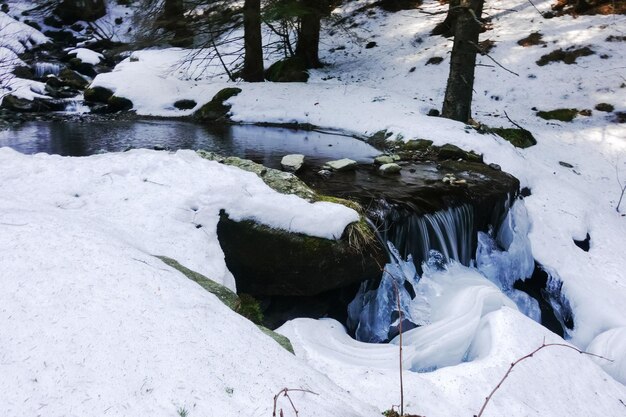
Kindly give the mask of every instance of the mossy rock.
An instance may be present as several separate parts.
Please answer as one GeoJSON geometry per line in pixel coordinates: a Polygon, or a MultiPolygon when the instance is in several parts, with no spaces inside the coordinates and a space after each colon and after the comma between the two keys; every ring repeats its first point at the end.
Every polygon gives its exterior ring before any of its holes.
{"type": "Polygon", "coordinates": [[[127,111],[131,110],[134,106],[132,101],[126,98],[113,95],[107,100],[108,110],[111,112],[127,111]]]}
{"type": "Polygon", "coordinates": [[[527,148],[533,146],[537,144],[536,140],[530,131],[524,129],[516,128],[493,128],[489,131],[498,135],[509,142],[514,146],[520,148],[527,148]]]}
{"type": "Polygon", "coordinates": [[[265,72],[265,77],[268,81],[277,82],[307,82],[309,77],[304,60],[298,57],[290,57],[273,63],[265,72]]]}
{"type": "Polygon", "coordinates": [[[238,95],[242,91],[240,88],[232,87],[221,89],[208,103],[207,103],[194,113],[194,117],[203,121],[215,121],[225,119],[231,107],[230,105],[224,104],[224,102],[234,96],[238,95]]]}
{"type": "Polygon", "coordinates": [[[64,85],[74,89],[81,90],[85,88],[89,83],[86,79],[74,71],[68,68],[65,68],[60,72],[58,77],[64,85]]]}
{"type": "Polygon", "coordinates": [[[608,103],[600,103],[595,106],[595,108],[596,110],[604,112],[613,112],[615,109],[613,105],[608,103]]]}
{"type": "Polygon", "coordinates": [[[68,63],[69,67],[79,73],[93,78],[97,75],[97,73],[92,64],[82,62],[79,58],[74,57],[70,59],[68,63]]]}
{"type": "Polygon", "coordinates": [[[482,162],[482,155],[477,154],[472,151],[466,151],[453,144],[447,144],[436,148],[437,156],[441,159],[446,160],[450,159],[452,160],[456,160],[460,159],[471,162],[482,162]]]}
{"type": "Polygon", "coordinates": [[[19,112],[31,112],[35,111],[34,108],[34,103],[33,101],[21,98],[11,95],[6,95],[2,100],[1,107],[12,111],[19,112]]]}
{"type": "Polygon", "coordinates": [[[560,109],[557,109],[549,111],[538,111],[536,114],[537,116],[546,120],[556,120],[564,122],[570,122],[576,117],[579,112],[577,109],[573,108],[567,109],[569,108],[564,108],[560,109]]]}
{"type": "Polygon", "coordinates": [[[349,243],[348,232],[340,240],[330,240],[276,229],[248,220],[238,222],[230,219],[226,213],[222,212],[218,223],[217,232],[228,269],[234,274],[239,291],[258,296],[310,296],[363,281],[380,277],[380,265],[384,265],[387,261],[385,253],[376,239],[371,239],[358,248],[349,243]]]}
{"type": "Polygon", "coordinates": [[[237,294],[226,287],[216,282],[197,272],[185,267],[175,260],[164,256],[156,256],[166,264],[182,273],[188,278],[197,283],[206,290],[214,295],[228,307],[235,311],[237,311],[241,303],[237,294]]]}
{"type": "Polygon", "coordinates": [[[366,139],[367,143],[379,149],[383,149],[387,147],[388,143],[387,142],[390,137],[393,136],[393,132],[389,132],[386,130],[381,130],[376,132],[366,139]]]}
{"type": "Polygon", "coordinates": [[[401,145],[401,150],[412,151],[426,151],[433,144],[433,140],[419,139],[413,139],[408,141],[401,145]]]}
{"type": "Polygon", "coordinates": [[[256,324],[260,326],[263,322],[263,314],[258,300],[256,300],[253,296],[244,293],[239,295],[240,305],[237,311],[239,314],[256,324]]]}
{"type": "Polygon", "coordinates": [[[90,102],[107,104],[109,98],[113,96],[113,91],[104,87],[96,86],[98,87],[87,88],[84,92],[84,100],[90,102]]]}
{"type": "Polygon", "coordinates": [[[31,80],[35,78],[35,75],[31,68],[27,66],[21,65],[17,65],[19,66],[14,67],[12,71],[13,75],[18,78],[27,79],[31,79],[31,80]]]}
{"type": "Polygon", "coordinates": [[[282,347],[291,353],[295,354],[293,347],[289,339],[285,336],[275,332],[261,325],[256,326],[264,333],[273,339],[282,347]]]}
{"type": "Polygon", "coordinates": [[[294,174],[266,167],[253,161],[235,157],[225,157],[216,153],[199,150],[197,152],[202,158],[222,163],[226,165],[234,166],[247,171],[255,173],[258,176],[271,188],[278,192],[285,194],[293,194],[309,201],[315,201],[317,198],[317,194],[294,174]]]}
{"type": "MultiPolygon", "coordinates": [[[[253,297],[244,294],[240,297],[235,293],[226,287],[213,281],[201,274],[185,267],[175,260],[164,256],[156,256],[167,265],[177,270],[209,292],[213,294],[229,308],[247,318],[250,319],[249,315],[256,319],[262,319],[262,314],[258,303],[253,297]]],[[[294,350],[288,338],[262,326],[259,321],[252,320],[262,332],[272,338],[282,347],[293,354],[294,350]]]]}
{"type": "Polygon", "coordinates": [[[180,110],[189,110],[194,108],[197,104],[197,102],[193,100],[187,99],[182,99],[177,101],[173,104],[175,108],[179,109],[180,110]]]}

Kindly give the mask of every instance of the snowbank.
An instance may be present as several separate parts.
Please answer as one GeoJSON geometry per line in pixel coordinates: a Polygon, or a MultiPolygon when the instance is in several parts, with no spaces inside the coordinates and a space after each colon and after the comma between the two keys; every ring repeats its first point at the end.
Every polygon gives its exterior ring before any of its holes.
{"type": "Polygon", "coordinates": [[[336,204],[321,202],[311,204],[295,196],[279,194],[268,187],[256,175],[200,158],[193,151],[180,151],[174,154],[142,150],[119,154],[99,155],[86,158],[66,158],[42,154],[25,156],[3,147],[0,151],[0,194],[8,198],[1,204],[6,211],[13,209],[17,220],[22,209],[47,211],[51,213],[72,213],[72,217],[103,228],[150,254],[168,256],[224,285],[234,289],[234,281],[223,260],[223,255],[215,234],[220,210],[225,210],[234,220],[251,219],[272,227],[331,239],[340,237],[346,225],[359,219],[354,210],[336,204]]]}
{"type": "MultiPolygon", "coordinates": [[[[446,81],[451,40],[427,35],[442,15],[427,16],[417,9],[388,14],[377,10],[375,18],[364,13],[354,15],[354,33],[366,40],[376,39],[378,47],[365,49],[363,44],[336,32],[322,48],[322,59],[331,65],[311,72],[310,83],[237,83],[243,91],[229,100],[233,120],[241,122],[309,123],[366,135],[385,129],[406,139],[421,138],[433,140],[435,144],[452,143],[484,154],[487,162],[496,163],[517,177],[533,194],[525,200],[532,224],[529,236],[535,259],[564,282],[563,291],[574,309],[576,327],[572,334],[572,342],[584,349],[601,331],[626,325],[623,306],[626,301],[626,271],[623,249],[626,245],[626,220],[615,211],[620,189],[618,181],[626,182],[626,132],[623,125],[610,122],[612,115],[593,110],[591,116],[579,116],[571,123],[542,120],[533,111],[563,108],[592,109],[600,102],[612,103],[617,110],[626,110],[620,71],[626,61],[626,51],[620,43],[607,40],[610,35],[621,36],[620,27],[626,23],[625,15],[564,17],[547,20],[542,18],[531,4],[508,0],[503,4],[486,8],[484,12],[492,17],[493,29],[480,36],[496,41],[490,56],[519,75],[502,70],[487,57],[479,57],[473,107],[477,119],[492,126],[512,127],[503,112],[532,132],[539,142],[536,146],[521,151],[495,135],[482,135],[456,122],[425,116],[427,110],[440,107],[446,81]],[[593,49],[594,55],[579,58],[575,66],[560,62],[539,66],[535,63],[541,56],[559,48],[588,46],[593,49]],[[536,31],[542,32],[545,44],[523,47],[517,41],[536,31]],[[586,253],[574,245],[573,239],[584,239],[587,232],[591,234],[591,249],[586,253]],[[444,59],[440,66],[425,64],[435,55],[444,59]],[[571,164],[573,168],[560,165],[559,161],[571,164]]],[[[179,98],[193,98],[200,104],[209,101],[214,93],[225,86],[224,78],[207,76],[194,79],[179,70],[171,70],[184,54],[184,50],[139,51],[109,74],[98,75],[93,84],[105,86],[132,100],[139,114],[182,115],[187,113],[173,109],[172,103],[179,98]],[[149,87],[156,83],[163,87],[157,92],[149,87]]],[[[347,3],[338,13],[346,16],[363,5],[359,3],[347,3]]],[[[422,9],[431,12],[443,10],[442,5],[423,4],[422,9]]],[[[549,11],[550,1],[535,3],[540,10],[549,11]]]]}
{"type": "Polygon", "coordinates": [[[91,64],[92,65],[96,65],[100,63],[104,58],[102,54],[96,52],[86,48],[76,48],[68,50],[68,55],[73,55],[83,63],[91,64]]]}

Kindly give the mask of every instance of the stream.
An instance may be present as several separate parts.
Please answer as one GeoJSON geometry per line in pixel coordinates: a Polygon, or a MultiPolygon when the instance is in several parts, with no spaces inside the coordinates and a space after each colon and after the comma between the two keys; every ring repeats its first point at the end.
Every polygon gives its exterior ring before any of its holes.
{"type": "Polygon", "coordinates": [[[260,297],[268,326],[274,328],[295,317],[331,317],[345,323],[350,335],[360,341],[377,343],[394,341],[400,324],[406,330],[412,329],[418,346],[461,328],[466,333],[448,348],[454,355],[416,356],[413,369],[425,371],[467,360],[465,355],[474,335],[467,330],[467,322],[476,328],[484,315],[503,306],[515,308],[564,337],[574,324],[569,303],[561,294],[559,278],[548,275],[534,260],[528,237],[529,223],[523,201],[517,197],[519,182],[509,175],[480,163],[423,159],[402,162],[403,168],[399,176],[382,175],[373,163],[380,151],[363,141],[347,136],[320,132],[248,125],[206,126],[190,122],[165,120],[74,121],[30,121],[0,132],[0,147],[7,146],[25,154],[46,153],[68,156],[82,156],[140,148],[160,150],[202,149],[227,156],[239,156],[278,170],[283,156],[296,153],[305,155],[305,165],[297,175],[315,190],[324,194],[356,200],[364,207],[370,222],[375,226],[382,246],[389,246],[389,262],[382,277],[308,297],[300,296],[260,297]],[[355,170],[321,177],[317,172],[328,160],[349,158],[359,162],[355,170]],[[442,178],[451,173],[467,182],[462,187],[447,186],[442,178]]]}

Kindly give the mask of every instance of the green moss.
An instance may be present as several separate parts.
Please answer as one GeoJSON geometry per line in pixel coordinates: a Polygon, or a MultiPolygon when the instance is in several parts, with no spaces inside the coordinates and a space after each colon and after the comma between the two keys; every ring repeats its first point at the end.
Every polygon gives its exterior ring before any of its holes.
{"type": "Polygon", "coordinates": [[[227,306],[236,312],[241,304],[238,295],[226,287],[221,285],[199,273],[185,267],[173,259],[163,256],[156,256],[166,264],[184,274],[188,278],[197,283],[206,290],[216,296],[227,306]]]}
{"type": "Polygon", "coordinates": [[[369,144],[379,149],[383,149],[387,147],[388,144],[387,141],[393,134],[393,132],[389,132],[386,130],[381,130],[376,132],[372,135],[366,140],[369,144]]]}
{"type": "Polygon", "coordinates": [[[123,111],[127,111],[132,109],[134,105],[133,105],[132,101],[126,98],[113,95],[107,100],[107,104],[110,112],[114,112],[123,111]]]}
{"type": "Polygon", "coordinates": [[[84,97],[85,101],[92,102],[104,103],[106,104],[109,98],[113,96],[113,92],[107,88],[101,87],[94,87],[92,88],[87,88],[84,92],[84,97]]]}
{"type": "Polygon", "coordinates": [[[281,346],[293,354],[294,350],[288,338],[272,331],[259,324],[264,320],[258,301],[251,296],[246,294],[239,296],[228,288],[213,281],[201,274],[185,267],[173,259],[163,256],[155,256],[167,265],[177,270],[209,292],[213,294],[228,307],[256,324],[261,331],[276,341],[281,346]]]}
{"type": "Polygon", "coordinates": [[[571,122],[575,118],[578,113],[578,110],[574,108],[567,109],[566,107],[561,109],[557,109],[549,111],[537,111],[536,115],[546,120],[557,120],[565,122],[571,122]]]}
{"type": "Polygon", "coordinates": [[[428,149],[433,144],[433,140],[419,139],[412,139],[401,145],[401,150],[412,151],[424,151],[428,149]]]}
{"type": "Polygon", "coordinates": [[[278,344],[291,353],[295,354],[292,344],[288,338],[269,329],[260,325],[256,325],[260,330],[268,336],[275,340],[278,344]]]}
{"type": "Polygon", "coordinates": [[[482,156],[472,151],[466,151],[453,144],[445,144],[440,147],[436,147],[437,155],[440,159],[445,160],[456,160],[460,159],[465,160],[471,162],[482,162],[482,156]]]}
{"type": "Polygon", "coordinates": [[[595,106],[595,108],[596,110],[604,112],[613,112],[614,110],[614,106],[608,103],[600,103],[595,106]]]}
{"type": "Polygon", "coordinates": [[[265,77],[268,81],[279,82],[306,82],[309,77],[305,63],[303,59],[298,57],[290,57],[273,63],[265,72],[265,77]]]}
{"type": "Polygon", "coordinates": [[[508,141],[516,147],[521,148],[527,148],[537,144],[536,140],[530,131],[524,129],[516,128],[493,128],[488,130],[500,136],[504,139],[508,141]]]}
{"type": "Polygon", "coordinates": [[[224,119],[227,115],[231,107],[232,106],[224,104],[225,101],[238,94],[242,91],[240,88],[232,87],[221,89],[208,103],[207,103],[197,110],[194,115],[197,119],[209,121],[214,121],[224,119]]]}
{"type": "Polygon", "coordinates": [[[239,294],[240,305],[237,312],[241,315],[254,323],[258,325],[262,324],[263,320],[263,314],[261,310],[259,302],[252,296],[248,294],[239,294]]]}

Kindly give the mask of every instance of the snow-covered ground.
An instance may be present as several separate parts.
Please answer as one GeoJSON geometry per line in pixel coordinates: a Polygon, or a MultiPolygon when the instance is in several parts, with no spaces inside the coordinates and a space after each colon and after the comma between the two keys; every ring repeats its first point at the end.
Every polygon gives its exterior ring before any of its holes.
{"type": "MultiPolygon", "coordinates": [[[[165,255],[232,287],[214,231],[220,207],[239,218],[252,217],[264,223],[329,236],[338,235],[355,214],[330,205],[313,205],[273,193],[252,175],[204,161],[185,151],[173,155],[144,151],[76,159],[39,155],[28,157],[0,150],[0,280],[0,375],[0,410],[6,415],[174,415],[180,406],[190,411],[190,415],[270,415],[273,395],[282,387],[309,389],[321,395],[293,394],[300,416],[374,415],[398,402],[397,345],[367,345],[350,339],[338,322],[297,319],[280,328],[294,343],[296,359],[201,289],[150,255],[165,255]],[[342,216],[332,225],[325,216],[338,209],[342,216]]],[[[493,18],[493,29],[480,36],[497,42],[489,55],[519,76],[499,68],[487,57],[479,57],[473,106],[475,118],[486,125],[511,127],[503,112],[536,135],[538,145],[520,151],[494,135],[481,135],[456,122],[424,116],[427,111],[441,106],[447,73],[451,40],[427,35],[443,15],[422,14],[446,9],[433,1],[419,10],[356,16],[359,27],[323,36],[322,59],[331,65],[312,74],[308,84],[236,83],[244,91],[230,100],[233,120],[244,122],[301,122],[368,135],[385,128],[406,139],[423,138],[473,149],[515,176],[533,192],[525,201],[530,221],[529,237],[535,259],[563,281],[563,291],[574,311],[575,327],[568,342],[615,360],[592,359],[565,348],[547,348],[517,367],[486,409],[485,416],[626,416],[626,218],[615,211],[621,183],[626,182],[626,127],[609,121],[610,115],[596,110],[569,123],[540,120],[533,111],[565,108],[591,109],[602,101],[626,112],[625,43],[605,41],[609,35],[623,36],[626,16],[565,16],[544,21],[530,3],[508,0],[486,5],[485,14],[493,18]],[[553,49],[588,45],[596,52],[572,65],[554,63],[541,67],[534,62],[553,49]],[[521,47],[516,41],[540,30],[547,45],[521,47]],[[588,233],[592,236],[589,253],[573,245],[588,233]],[[440,65],[424,65],[434,56],[445,58],[440,65]],[[378,46],[365,50],[365,43],[374,40],[378,46]]],[[[500,300],[486,283],[461,297],[479,313],[466,362],[425,373],[405,371],[405,401],[409,412],[430,416],[473,415],[512,362],[545,342],[564,342],[500,300]]],[[[170,49],[135,52],[112,72],[99,75],[93,82],[132,100],[139,114],[172,116],[190,114],[172,107],[176,99],[194,99],[201,105],[228,84],[223,77],[197,73],[179,63],[190,51],[170,49]]],[[[345,15],[367,2],[347,2],[345,15]]],[[[549,10],[549,1],[534,2],[543,12],[549,10]]],[[[285,416],[293,411],[284,403],[285,416]]]]}

